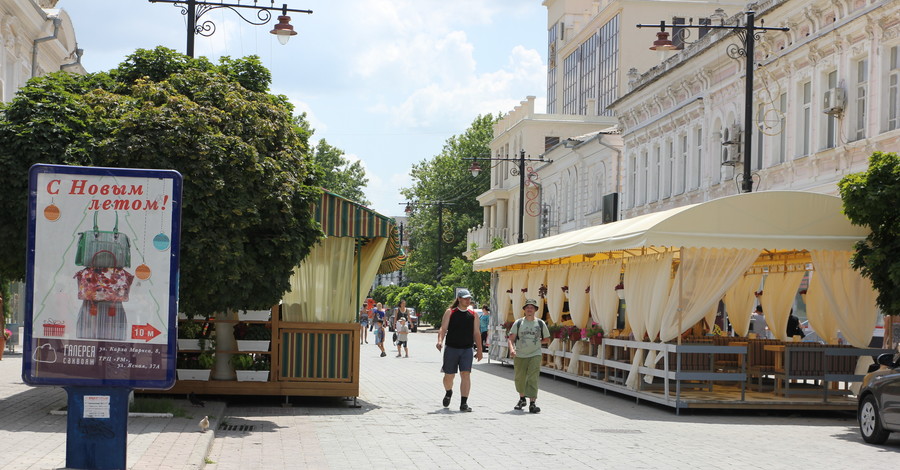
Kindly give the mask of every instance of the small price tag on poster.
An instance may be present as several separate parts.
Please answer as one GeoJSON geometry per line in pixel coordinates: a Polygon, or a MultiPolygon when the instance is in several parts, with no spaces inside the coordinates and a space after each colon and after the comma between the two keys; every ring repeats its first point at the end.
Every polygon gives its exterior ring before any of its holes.
{"type": "Polygon", "coordinates": [[[83,418],[110,418],[110,396],[106,395],[84,395],[84,405],[83,418]]]}

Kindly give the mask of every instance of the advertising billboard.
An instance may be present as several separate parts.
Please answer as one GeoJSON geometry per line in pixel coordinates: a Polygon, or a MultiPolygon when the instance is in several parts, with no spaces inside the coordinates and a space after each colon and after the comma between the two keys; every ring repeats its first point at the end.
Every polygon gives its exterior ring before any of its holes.
{"type": "Polygon", "coordinates": [[[32,385],[120,386],[134,388],[170,388],[174,382],[182,178],[176,171],[41,165],[34,165],[29,175],[28,245],[26,273],[26,320],[23,379],[32,385]]]}

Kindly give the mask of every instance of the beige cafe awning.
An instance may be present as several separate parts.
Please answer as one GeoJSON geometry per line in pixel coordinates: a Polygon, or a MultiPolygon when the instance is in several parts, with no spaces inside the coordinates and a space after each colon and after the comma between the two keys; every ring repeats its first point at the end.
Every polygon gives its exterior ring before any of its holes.
{"type": "Polygon", "coordinates": [[[843,213],[841,199],[831,195],[794,191],[767,191],[729,196],[703,203],[679,207],[607,224],[595,226],[502,248],[487,254],[474,262],[474,269],[482,270],[527,268],[541,264],[559,264],[598,260],[593,255],[615,253],[625,257],[636,254],[628,251],[651,248],[690,247],[753,249],[774,251],[791,250],[821,250],[850,251],[857,240],[864,239],[869,231],[865,228],[852,225],[843,213]]]}

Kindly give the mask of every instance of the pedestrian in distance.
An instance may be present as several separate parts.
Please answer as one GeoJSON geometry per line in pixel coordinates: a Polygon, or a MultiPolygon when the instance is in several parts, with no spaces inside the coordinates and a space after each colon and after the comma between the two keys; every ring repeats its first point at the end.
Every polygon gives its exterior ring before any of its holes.
{"type": "Polygon", "coordinates": [[[475,312],[470,308],[472,295],[467,289],[460,289],[454,302],[445,312],[442,319],[436,347],[439,351],[443,351],[443,364],[441,369],[444,374],[443,381],[445,393],[442,403],[444,407],[448,407],[451,400],[455,377],[458,371],[461,377],[460,388],[460,411],[467,412],[473,411],[467,402],[471,387],[471,374],[473,358],[472,350],[474,346],[476,351],[474,358],[481,362],[482,356],[481,336],[475,312]],[[446,347],[444,344],[446,338],[446,347]]]}
{"type": "Polygon", "coordinates": [[[373,318],[376,322],[378,320],[382,320],[382,324],[384,324],[385,316],[385,312],[383,308],[383,303],[377,302],[372,312],[374,313],[370,317],[370,322],[373,318]]]}
{"type": "Polygon", "coordinates": [[[409,357],[408,354],[408,335],[410,331],[409,326],[405,317],[400,317],[396,326],[397,342],[397,358],[401,357],[401,346],[405,352],[405,357],[409,357]]]}
{"type": "Polygon", "coordinates": [[[486,352],[487,350],[487,338],[490,320],[490,310],[488,305],[482,306],[482,311],[479,320],[481,339],[483,349],[482,350],[486,352]]]}
{"type": "Polygon", "coordinates": [[[363,342],[368,343],[367,339],[369,324],[369,316],[364,304],[360,311],[359,317],[360,331],[360,344],[363,344],[363,342]]]}
{"type": "Polygon", "coordinates": [[[374,332],[375,343],[381,352],[380,356],[385,358],[386,354],[384,346],[385,333],[382,319],[376,319],[373,334],[374,332]]]}
{"type": "Polygon", "coordinates": [[[529,413],[540,413],[540,408],[536,405],[542,353],[541,345],[549,343],[550,337],[549,329],[544,321],[535,317],[538,307],[538,302],[533,299],[527,299],[523,307],[524,317],[515,321],[510,329],[508,340],[508,348],[510,356],[514,358],[514,381],[519,398],[514,410],[522,410],[526,404],[526,398],[530,400],[529,413]]]}

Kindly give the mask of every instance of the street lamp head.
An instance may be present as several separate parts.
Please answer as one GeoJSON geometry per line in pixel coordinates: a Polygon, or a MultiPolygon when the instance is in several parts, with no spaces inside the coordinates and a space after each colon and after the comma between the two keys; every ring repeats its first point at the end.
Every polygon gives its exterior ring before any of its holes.
{"type": "Polygon", "coordinates": [[[273,30],[270,31],[270,33],[277,36],[279,41],[282,45],[286,45],[291,36],[297,35],[297,31],[294,31],[293,26],[290,24],[291,16],[281,15],[278,18],[279,24],[275,25],[273,30]]]}
{"type": "Polygon", "coordinates": [[[667,51],[676,50],[677,48],[673,43],[668,37],[669,33],[665,31],[660,31],[656,33],[657,35],[657,40],[653,42],[653,46],[648,49],[658,51],[667,51]]]}
{"type": "Polygon", "coordinates": [[[411,204],[409,203],[407,203],[405,209],[405,213],[410,214],[412,213],[413,209],[411,204]]]}
{"type": "Polygon", "coordinates": [[[473,177],[477,177],[480,173],[481,172],[481,168],[477,161],[473,160],[473,163],[470,165],[469,170],[471,173],[473,177]]]}

